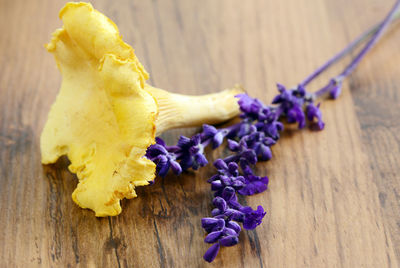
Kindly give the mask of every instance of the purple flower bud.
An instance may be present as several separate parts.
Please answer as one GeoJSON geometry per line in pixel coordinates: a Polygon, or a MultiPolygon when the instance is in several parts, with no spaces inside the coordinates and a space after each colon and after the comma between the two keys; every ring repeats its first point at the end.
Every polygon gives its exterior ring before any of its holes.
{"type": "Polygon", "coordinates": [[[239,224],[233,221],[229,221],[226,225],[226,227],[231,229],[235,230],[236,233],[239,234],[241,230],[241,228],[239,224]]]}
{"type": "Polygon", "coordinates": [[[249,166],[245,166],[247,167],[242,168],[243,172],[244,175],[249,176],[247,175],[252,175],[254,174],[252,168],[249,166]]]}
{"type": "Polygon", "coordinates": [[[177,144],[178,147],[183,147],[190,146],[191,140],[190,138],[184,136],[180,136],[180,137],[177,144]]]}
{"type": "Polygon", "coordinates": [[[224,137],[224,136],[222,132],[218,132],[213,138],[213,149],[214,149],[218,147],[223,143],[224,137]]]}
{"type": "Polygon", "coordinates": [[[237,236],[237,234],[235,230],[230,228],[224,228],[223,231],[223,235],[225,236],[232,235],[237,236]]]}
{"type": "Polygon", "coordinates": [[[216,228],[216,229],[220,230],[224,228],[225,226],[225,222],[223,219],[209,218],[202,218],[201,222],[204,229],[209,229],[211,230],[216,228]]]}
{"type": "Polygon", "coordinates": [[[235,176],[239,175],[238,174],[238,167],[237,163],[233,162],[230,162],[228,165],[228,169],[229,173],[235,176]]]}
{"type": "Polygon", "coordinates": [[[170,160],[170,165],[173,172],[177,175],[181,174],[182,170],[182,169],[179,163],[174,160],[170,160]]]}
{"type": "Polygon", "coordinates": [[[238,242],[239,241],[237,236],[230,235],[225,237],[224,237],[219,240],[220,245],[227,247],[229,247],[237,244],[238,242]]]}
{"type": "Polygon", "coordinates": [[[222,230],[220,231],[215,231],[208,234],[204,240],[204,242],[209,243],[214,243],[222,236],[223,232],[222,230]]]}
{"type": "Polygon", "coordinates": [[[232,199],[228,202],[229,204],[230,209],[232,209],[236,211],[239,211],[240,213],[240,210],[243,206],[238,202],[237,198],[233,199],[232,199]]]}
{"type": "Polygon", "coordinates": [[[259,155],[260,155],[261,160],[264,161],[270,160],[272,158],[272,154],[271,150],[268,146],[262,145],[261,144],[257,153],[259,155]]]}
{"type": "Polygon", "coordinates": [[[300,129],[304,128],[306,123],[305,118],[304,112],[301,106],[295,105],[293,108],[288,111],[287,118],[289,123],[290,123],[298,122],[299,126],[298,124],[299,129],[300,129]]]}
{"type": "Polygon", "coordinates": [[[222,211],[222,212],[226,210],[227,206],[226,202],[223,198],[216,196],[218,197],[215,197],[213,201],[213,205],[221,211],[222,211]]]}
{"type": "Polygon", "coordinates": [[[213,175],[209,180],[208,178],[207,182],[210,183],[216,180],[219,180],[219,175],[217,174],[215,175],[213,175]]]}
{"type": "Polygon", "coordinates": [[[342,90],[342,81],[338,81],[334,79],[332,79],[330,83],[330,89],[329,93],[331,98],[333,99],[337,99],[340,95],[342,90]]]}
{"type": "MultiPolygon", "coordinates": [[[[213,227],[221,222],[221,221],[220,219],[210,218],[202,218],[201,221],[201,226],[204,228],[215,228],[213,227]]],[[[222,222],[226,222],[224,221],[222,221],[222,222]]]]}
{"type": "Polygon", "coordinates": [[[214,208],[211,213],[213,217],[215,217],[222,214],[224,211],[219,210],[221,209],[215,208],[214,208]]]}
{"type": "Polygon", "coordinates": [[[218,131],[215,127],[207,124],[203,124],[203,133],[202,133],[205,138],[213,137],[218,131]]]}
{"type": "Polygon", "coordinates": [[[230,219],[235,221],[242,222],[244,218],[244,214],[242,212],[235,209],[228,208],[224,213],[224,215],[230,219]]]}
{"type": "Polygon", "coordinates": [[[224,213],[224,214],[226,217],[230,217],[237,212],[236,211],[235,209],[228,208],[224,213]]]}
{"type": "Polygon", "coordinates": [[[201,134],[201,136],[203,141],[207,139],[212,139],[213,149],[214,149],[220,146],[222,143],[226,134],[228,134],[228,131],[226,130],[218,130],[213,126],[205,124],[203,126],[203,131],[201,134]]]}
{"type": "Polygon", "coordinates": [[[239,150],[239,143],[233,140],[228,139],[228,147],[231,151],[235,151],[239,150]]]}
{"type": "Polygon", "coordinates": [[[158,175],[161,177],[165,177],[168,171],[169,171],[170,165],[169,160],[168,162],[167,157],[163,156],[160,156],[159,160],[157,164],[158,175]]]}
{"type": "Polygon", "coordinates": [[[154,144],[150,146],[149,146],[146,152],[146,157],[150,159],[152,159],[156,157],[161,154],[168,154],[168,152],[165,147],[159,144],[154,144]]]}
{"type": "Polygon", "coordinates": [[[238,94],[240,95],[235,96],[239,98],[238,105],[239,103],[240,108],[245,114],[246,116],[251,117],[257,118],[257,116],[259,112],[263,107],[263,105],[258,99],[254,99],[250,97],[246,94],[238,94]]]}
{"type": "Polygon", "coordinates": [[[256,123],[256,125],[259,131],[262,131],[268,136],[275,140],[279,139],[279,131],[280,133],[283,129],[283,125],[281,122],[277,121],[271,121],[273,122],[265,123],[261,123],[263,122],[256,123]]]}
{"type": "Polygon", "coordinates": [[[177,148],[175,145],[170,147],[166,146],[163,140],[159,138],[156,139],[156,144],[151,145],[147,150],[146,157],[156,163],[157,167],[156,169],[159,176],[165,177],[171,167],[174,173],[179,175],[182,171],[182,168],[179,163],[175,161],[176,157],[175,153],[177,148]]]}
{"type": "Polygon", "coordinates": [[[319,103],[316,107],[313,103],[311,103],[307,105],[306,110],[307,119],[312,122],[313,122],[315,118],[318,121],[312,125],[313,129],[320,130],[322,130],[323,129],[325,124],[324,123],[322,120],[322,114],[319,108],[320,106],[320,104],[319,103]]]}
{"type": "Polygon", "coordinates": [[[231,183],[231,178],[227,176],[223,175],[221,176],[220,177],[220,178],[222,182],[225,186],[229,186],[231,183]]]}
{"type": "Polygon", "coordinates": [[[238,189],[242,188],[244,186],[244,182],[242,181],[243,180],[238,179],[234,180],[232,184],[230,185],[237,190],[238,189]]]}
{"type": "Polygon", "coordinates": [[[229,186],[225,187],[222,193],[222,198],[227,201],[228,201],[234,198],[236,192],[235,189],[229,186]]]}
{"type": "Polygon", "coordinates": [[[257,158],[256,153],[252,150],[247,150],[242,153],[241,154],[241,159],[242,161],[245,160],[251,164],[256,164],[257,162],[257,158]]]}
{"type": "Polygon", "coordinates": [[[157,137],[155,138],[156,144],[162,145],[161,146],[165,147],[166,145],[164,141],[164,140],[159,137],[157,137]]]}
{"type": "Polygon", "coordinates": [[[236,134],[238,138],[240,138],[251,133],[251,124],[247,122],[243,122],[242,124],[241,122],[238,132],[236,134]]]}
{"type": "Polygon", "coordinates": [[[258,116],[258,121],[261,121],[268,120],[271,115],[271,111],[270,107],[265,107],[263,108],[262,108],[258,116]]]}
{"type": "Polygon", "coordinates": [[[296,90],[296,94],[299,95],[297,96],[302,98],[305,97],[306,93],[306,90],[304,86],[302,85],[298,85],[297,89],[296,90]]]}
{"type": "Polygon", "coordinates": [[[216,243],[210,247],[206,252],[203,257],[205,261],[210,262],[212,262],[214,260],[218,253],[220,248],[220,244],[218,243],[216,243]]]}
{"type": "Polygon", "coordinates": [[[275,84],[277,85],[277,88],[280,93],[284,93],[282,92],[286,91],[286,87],[283,85],[279,83],[275,84]]]}
{"type": "Polygon", "coordinates": [[[264,138],[263,143],[268,146],[272,146],[272,145],[276,144],[276,141],[273,139],[269,137],[265,137],[267,138],[264,138]]]}
{"type": "Polygon", "coordinates": [[[222,159],[218,159],[214,162],[214,166],[219,170],[224,170],[228,168],[227,164],[222,159]]]}
{"type": "Polygon", "coordinates": [[[279,95],[281,94],[277,95],[273,98],[272,103],[273,104],[277,104],[283,102],[283,99],[281,95],[279,95]]]}
{"type": "Polygon", "coordinates": [[[212,182],[211,185],[211,190],[216,191],[221,190],[224,186],[220,180],[216,180],[212,182]]]}

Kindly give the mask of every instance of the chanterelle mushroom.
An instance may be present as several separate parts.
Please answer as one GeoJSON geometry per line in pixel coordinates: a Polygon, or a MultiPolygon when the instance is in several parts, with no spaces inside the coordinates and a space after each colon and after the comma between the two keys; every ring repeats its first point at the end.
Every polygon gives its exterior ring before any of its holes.
{"type": "Polygon", "coordinates": [[[42,164],[55,163],[60,156],[67,155],[71,163],[69,167],[70,171],[76,173],[80,182],[71,197],[80,207],[92,209],[99,216],[111,216],[121,213],[120,199],[136,197],[134,187],[146,185],[155,177],[155,164],[144,157],[147,147],[154,142],[155,134],[170,128],[198,125],[204,123],[217,123],[238,115],[238,109],[234,95],[240,93],[241,89],[233,89],[214,94],[194,97],[175,94],[149,86],[146,82],[148,75],[136,57],[132,48],[122,41],[115,23],[86,3],[69,3],[59,12],[64,24],[63,28],[56,30],[50,43],[46,45],[49,52],[53,53],[63,77],[61,88],[57,98],[51,109],[41,137],[42,164]]]}

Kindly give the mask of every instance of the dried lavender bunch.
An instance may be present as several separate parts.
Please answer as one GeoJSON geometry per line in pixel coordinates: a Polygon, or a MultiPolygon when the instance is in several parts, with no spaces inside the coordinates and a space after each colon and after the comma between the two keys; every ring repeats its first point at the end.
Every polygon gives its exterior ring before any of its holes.
{"type": "Polygon", "coordinates": [[[181,172],[191,168],[196,170],[200,167],[205,166],[208,162],[204,154],[204,148],[211,144],[213,148],[218,148],[227,138],[228,148],[233,154],[222,159],[218,159],[213,163],[218,172],[208,180],[214,193],[212,217],[202,218],[202,226],[208,234],[203,241],[212,244],[206,252],[203,259],[211,263],[217,255],[221,246],[229,247],[237,244],[241,229],[240,222],[245,230],[253,230],[259,225],[266,214],[262,206],[258,206],[256,210],[240,204],[238,200],[238,195],[251,195],[265,191],[269,182],[268,177],[260,177],[254,174],[253,167],[258,161],[267,161],[273,156],[270,147],[279,140],[284,121],[288,123],[297,123],[300,130],[308,124],[313,130],[321,130],[325,127],[320,109],[320,103],[315,104],[316,99],[327,94],[335,100],[340,94],[343,80],[354,70],[364,56],[376,43],[392,20],[398,17],[397,11],[400,5],[400,0],[398,0],[384,21],[362,35],[305,79],[296,88],[286,89],[282,84],[277,84],[279,93],[273,100],[271,105],[267,106],[257,99],[252,98],[245,94],[238,95],[238,103],[242,112],[240,116],[242,121],[226,128],[218,129],[209,125],[204,125],[202,132],[190,138],[181,136],[176,146],[167,146],[161,138],[156,138],[156,144],[149,147],[146,156],[156,163],[158,175],[164,178],[170,169],[178,176],[181,172]],[[372,36],[365,46],[345,69],[337,76],[331,79],[327,85],[314,93],[307,92],[305,88],[311,81],[353,49],[372,34],[372,36]]]}

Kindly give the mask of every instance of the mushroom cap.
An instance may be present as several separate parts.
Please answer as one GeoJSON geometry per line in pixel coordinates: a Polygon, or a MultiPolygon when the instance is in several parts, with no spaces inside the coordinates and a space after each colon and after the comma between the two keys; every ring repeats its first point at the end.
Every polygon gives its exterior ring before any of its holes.
{"type": "Polygon", "coordinates": [[[135,187],[146,185],[155,178],[155,164],[144,157],[147,147],[155,141],[155,122],[158,112],[158,106],[154,98],[145,88],[145,81],[149,76],[135,55],[132,47],[122,41],[118,29],[114,23],[87,3],[67,3],[59,14],[64,24],[62,28],[54,31],[51,42],[45,46],[54,56],[62,76],[61,88],[55,102],[52,106],[40,140],[43,164],[55,163],[61,155],[67,155],[70,161],[69,170],[77,174],[79,182],[71,197],[80,207],[92,209],[98,217],[116,215],[121,212],[120,199],[136,197],[135,187]]]}

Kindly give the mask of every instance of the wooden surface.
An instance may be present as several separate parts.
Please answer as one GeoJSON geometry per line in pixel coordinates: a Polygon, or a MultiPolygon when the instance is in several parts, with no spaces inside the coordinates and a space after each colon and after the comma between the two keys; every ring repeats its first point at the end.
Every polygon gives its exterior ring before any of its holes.
{"type": "MultiPolygon", "coordinates": [[[[137,199],[123,201],[123,211],[120,216],[111,218],[95,218],[93,212],[81,209],[70,199],[77,182],[76,177],[67,171],[68,160],[63,159],[54,165],[42,166],[40,162],[39,137],[49,109],[57,94],[61,79],[53,58],[43,47],[54,30],[61,25],[57,13],[65,2],[52,0],[0,1],[0,267],[91,267],[366,267],[400,267],[400,122],[400,29],[391,30],[347,81],[340,100],[323,102],[322,108],[327,127],[323,132],[287,130],[273,150],[274,158],[270,162],[258,165],[258,173],[270,176],[270,187],[267,192],[243,199],[251,206],[262,205],[269,212],[257,231],[242,232],[239,246],[223,249],[211,266],[201,259],[207,247],[203,242],[204,234],[199,219],[210,214],[212,197],[206,179],[214,172],[211,167],[179,177],[169,176],[164,180],[158,179],[154,186],[139,188],[137,199]]],[[[269,103],[275,92],[275,81],[289,86],[297,83],[316,67],[344,46],[354,37],[383,18],[394,2],[389,0],[284,0],[234,1],[228,0],[93,1],[94,6],[116,22],[126,41],[133,45],[139,58],[151,74],[151,83],[155,86],[187,94],[207,93],[242,83],[251,95],[269,103]]],[[[172,131],[163,135],[169,143],[176,142],[178,134],[192,135],[196,129],[172,131]]],[[[340,64],[308,89],[314,90],[345,65],[340,64]]],[[[222,151],[207,152],[211,160],[222,151]]]]}

